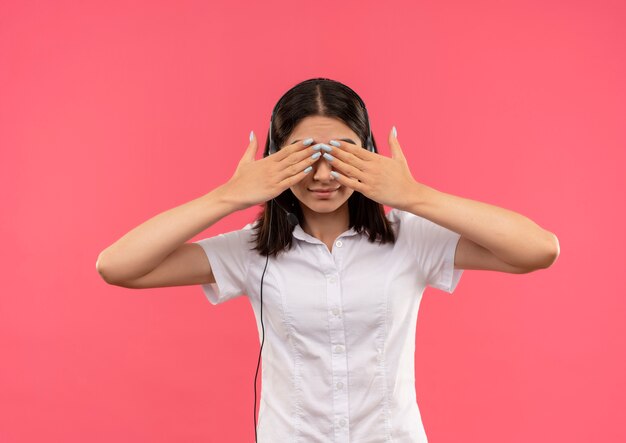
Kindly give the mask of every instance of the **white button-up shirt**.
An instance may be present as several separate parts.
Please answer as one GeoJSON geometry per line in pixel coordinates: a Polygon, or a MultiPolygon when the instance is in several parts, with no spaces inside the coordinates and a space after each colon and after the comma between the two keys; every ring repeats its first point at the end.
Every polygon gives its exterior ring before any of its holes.
{"type": "MultiPolygon", "coordinates": [[[[263,321],[265,336],[262,354],[262,388],[257,430],[259,443],[316,442],[357,443],[426,443],[427,439],[416,400],[414,366],[416,320],[423,291],[427,285],[452,294],[464,270],[454,268],[454,256],[460,234],[411,213],[393,208],[387,215],[397,234],[396,244],[369,243],[366,234],[359,234],[352,228],[336,237],[331,252],[322,241],[308,234],[298,225],[294,228],[292,249],[270,259],[263,280],[263,321]]],[[[253,232],[251,223],[241,229],[197,241],[207,254],[216,282],[200,285],[211,304],[218,304],[245,294],[255,313],[260,341],[262,332],[260,320],[260,283],[267,258],[253,251],[253,232]]]]}

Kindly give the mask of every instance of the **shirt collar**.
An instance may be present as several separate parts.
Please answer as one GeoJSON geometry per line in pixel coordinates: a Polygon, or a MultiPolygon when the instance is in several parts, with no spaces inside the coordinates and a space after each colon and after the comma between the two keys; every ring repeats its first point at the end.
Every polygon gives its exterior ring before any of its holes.
{"type": "MultiPolygon", "coordinates": [[[[297,224],[292,232],[293,236],[301,240],[306,241],[310,243],[323,243],[315,237],[314,237],[307,233],[301,228],[300,224],[297,224]]],[[[338,238],[356,235],[357,231],[352,227],[338,236],[338,238]]]]}

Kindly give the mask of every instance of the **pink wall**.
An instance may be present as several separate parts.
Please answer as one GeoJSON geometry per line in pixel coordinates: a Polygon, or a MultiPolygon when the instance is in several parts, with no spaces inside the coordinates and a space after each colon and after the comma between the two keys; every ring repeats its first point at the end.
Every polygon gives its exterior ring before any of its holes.
{"type": "MultiPolygon", "coordinates": [[[[0,335],[0,442],[196,442],[253,442],[253,382],[259,343],[251,308],[244,297],[214,308],[198,286],[135,290],[106,285],[94,269],[98,253],[129,230],[154,215],[202,195],[229,179],[246,147],[252,128],[264,144],[271,109],[283,92],[306,77],[326,76],[350,85],[366,100],[381,153],[388,156],[387,133],[394,124],[415,179],[439,190],[515,210],[558,235],[562,254],[552,268],[524,275],[467,270],[453,296],[429,287],[422,302],[417,332],[416,391],[430,442],[625,442],[626,304],[624,274],[625,221],[626,9],[622,1],[412,1],[339,4],[326,0],[296,6],[295,2],[123,2],[13,1],[0,4],[0,184],[2,189],[0,335]]],[[[191,241],[242,227],[256,214],[257,207],[228,216],[191,241]]]]}

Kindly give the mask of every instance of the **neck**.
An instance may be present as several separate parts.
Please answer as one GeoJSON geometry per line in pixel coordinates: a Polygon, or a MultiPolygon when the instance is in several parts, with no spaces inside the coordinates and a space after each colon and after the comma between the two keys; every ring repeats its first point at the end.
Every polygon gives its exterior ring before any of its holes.
{"type": "Polygon", "coordinates": [[[338,237],[342,233],[349,229],[349,212],[347,202],[334,211],[326,213],[315,212],[304,206],[303,211],[304,220],[302,228],[304,232],[322,241],[328,240],[331,241],[338,237]]]}

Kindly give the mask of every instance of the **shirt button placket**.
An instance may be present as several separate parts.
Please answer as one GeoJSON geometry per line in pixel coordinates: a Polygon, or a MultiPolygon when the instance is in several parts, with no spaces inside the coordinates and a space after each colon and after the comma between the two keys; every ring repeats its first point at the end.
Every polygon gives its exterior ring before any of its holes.
{"type": "MultiPolygon", "coordinates": [[[[349,443],[350,439],[349,432],[349,410],[347,380],[347,350],[345,346],[345,327],[341,309],[342,305],[341,288],[336,266],[335,273],[327,274],[327,295],[330,331],[332,366],[334,419],[335,429],[335,443],[349,443]]],[[[340,240],[337,240],[332,251],[340,263],[341,249],[344,243],[340,240]]]]}

